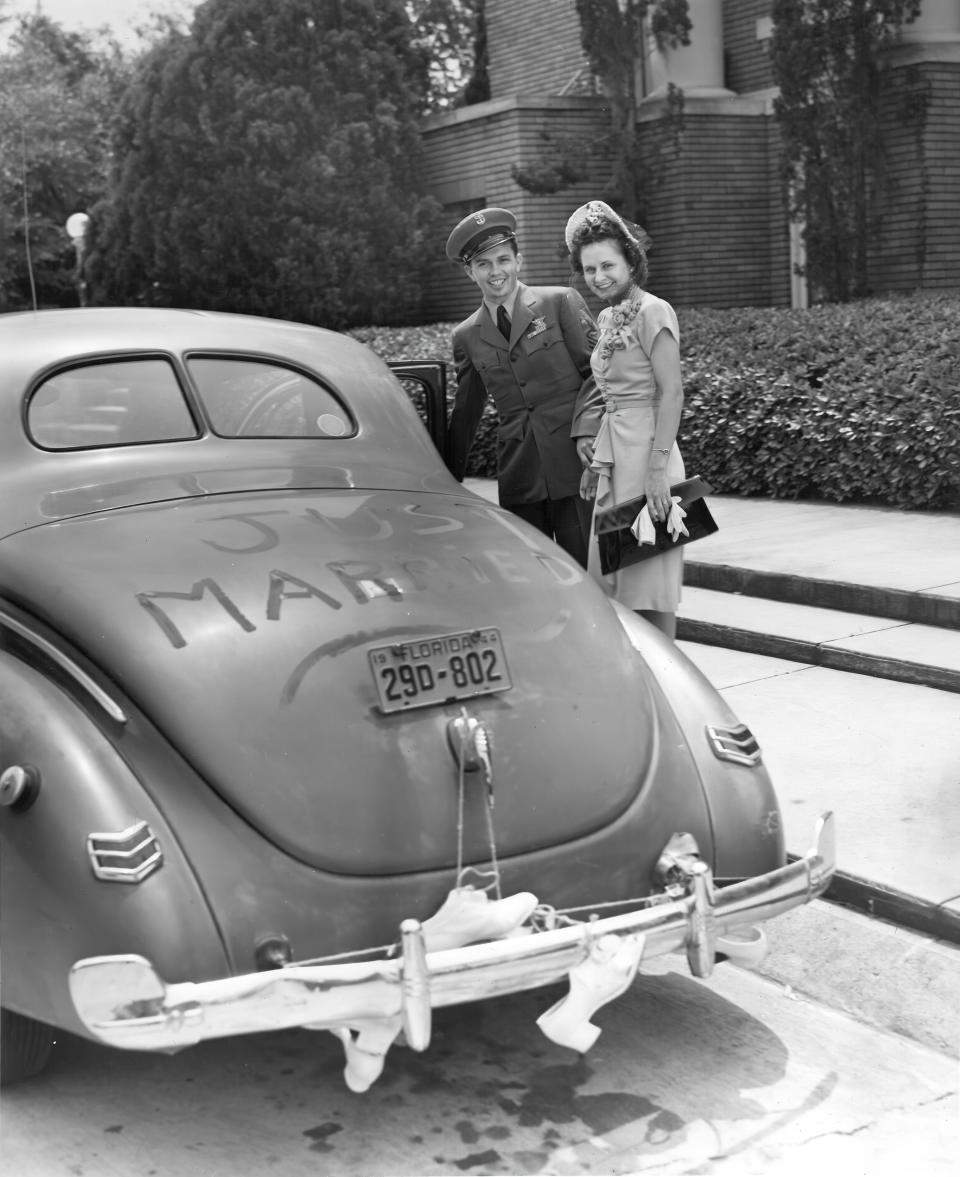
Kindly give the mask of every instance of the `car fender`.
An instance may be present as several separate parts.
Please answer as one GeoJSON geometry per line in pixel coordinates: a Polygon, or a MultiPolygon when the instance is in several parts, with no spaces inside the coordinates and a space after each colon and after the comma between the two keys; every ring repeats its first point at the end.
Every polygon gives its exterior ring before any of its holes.
{"type": "Polygon", "coordinates": [[[3,1006],[18,1013],[84,1034],[66,988],[70,967],[81,956],[140,951],[180,977],[223,976],[227,964],[221,938],[200,887],[167,822],[92,715],[77,700],[38,669],[5,650],[0,652],[0,772],[24,766],[38,785],[34,795],[0,807],[0,930],[3,946],[3,1006]],[[93,833],[116,835],[144,821],[162,852],[159,864],[140,882],[109,881],[95,876],[87,839],[93,833]]]}
{"type": "Polygon", "coordinates": [[[614,604],[635,648],[651,668],[655,680],[684,733],[700,777],[712,826],[715,858],[711,865],[717,879],[759,874],[781,866],[786,860],[781,814],[772,779],[762,760],[750,765],[720,758],[713,750],[707,729],[713,727],[723,729],[737,728],[742,722],[724,698],[680,648],[652,625],[618,604],[614,604]]]}

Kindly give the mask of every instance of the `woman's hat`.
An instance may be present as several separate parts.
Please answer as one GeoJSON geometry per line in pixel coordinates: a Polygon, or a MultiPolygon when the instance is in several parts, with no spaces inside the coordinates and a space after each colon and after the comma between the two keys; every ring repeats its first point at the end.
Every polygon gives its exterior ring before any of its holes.
{"type": "Polygon", "coordinates": [[[575,210],[568,220],[565,231],[565,241],[568,251],[572,252],[576,235],[586,226],[597,227],[605,224],[617,227],[628,237],[633,238],[643,251],[650,247],[651,240],[643,228],[627,222],[607,204],[600,200],[591,200],[575,210]]]}

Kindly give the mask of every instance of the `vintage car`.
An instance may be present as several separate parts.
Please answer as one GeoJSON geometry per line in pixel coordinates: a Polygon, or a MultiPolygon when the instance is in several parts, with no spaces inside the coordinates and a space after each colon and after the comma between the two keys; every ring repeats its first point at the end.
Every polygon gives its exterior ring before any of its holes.
{"type": "Polygon", "coordinates": [[[297,323],[182,310],[80,308],[0,315],[0,908],[4,1082],[25,1078],[44,1067],[57,1029],[128,1049],[170,1051],[212,1037],[299,1026],[332,1031],[350,1088],[362,1092],[381,1074],[391,1042],[427,1049],[433,1009],[551,985],[539,1025],[552,1041],[583,1052],[600,1033],[592,1014],[628,987],[645,957],[684,951],[694,975],[707,976],[718,958],[756,964],[765,946],[762,922],[825,891],[834,871],[832,816],[822,817],[808,854],[787,862],[776,796],[752,734],[676,645],[616,603],[547,537],[455,481],[441,458],[447,416],[442,363],[388,364],[351,337],[297,323]]]}

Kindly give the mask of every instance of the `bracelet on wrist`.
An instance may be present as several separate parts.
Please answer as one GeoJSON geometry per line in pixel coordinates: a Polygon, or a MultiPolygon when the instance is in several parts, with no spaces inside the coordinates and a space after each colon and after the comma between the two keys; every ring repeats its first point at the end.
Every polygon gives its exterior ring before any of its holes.
{"type": "Polygon", "coordinates": [[[669,456],[670,452],[670,448],[666,448],[654,447],[652,450],[653,453],[661,453],[665,455],[669,456]]]}

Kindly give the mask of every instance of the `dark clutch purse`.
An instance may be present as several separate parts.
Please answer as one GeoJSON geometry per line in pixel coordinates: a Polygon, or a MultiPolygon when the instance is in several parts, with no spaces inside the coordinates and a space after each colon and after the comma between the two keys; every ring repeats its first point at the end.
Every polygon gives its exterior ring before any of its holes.
{"type": "Polygon", "coordinates": [[[670,487],[671,496],[680,496],[680,506],[687,512],[683,523],[689,533],[673,539],[664,520],[655,524],[655,544],[640,544],[630,530],[639,513],[646,505],[645,495],[597,513],[595,517],[595,530],[598,541],[601,571],[605,575],[715,533],[719,529],[703,496],[712,492],[712,487],[701,477],[695,476],[670,487]]]}

